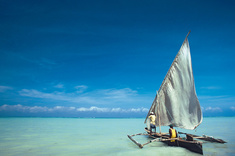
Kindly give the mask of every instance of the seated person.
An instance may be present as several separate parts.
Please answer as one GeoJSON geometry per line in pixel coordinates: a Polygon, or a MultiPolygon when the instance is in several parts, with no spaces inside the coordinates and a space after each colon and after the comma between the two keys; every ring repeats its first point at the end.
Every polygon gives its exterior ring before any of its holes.
{"type": "MultiPolygon", "coordinates": [[[[170,136],[170,138],[177,138],[178,137],[177,132],[173,127],[172,123],[170,126],[169,132],[170,136]]],[[[175,143],[175,140],[170,140],[169,144],[172,145],[176,144],[175,143]]]]}

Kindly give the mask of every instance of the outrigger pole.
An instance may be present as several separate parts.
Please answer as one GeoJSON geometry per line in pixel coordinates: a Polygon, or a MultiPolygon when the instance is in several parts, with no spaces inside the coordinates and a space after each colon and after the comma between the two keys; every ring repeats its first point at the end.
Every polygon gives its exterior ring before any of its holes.
{"type": "Polygon", "coordinates": [[[169,138],[165,137],[161,138],[163,137],[159,138],[156,138],[149,141],[143,144],[142,144],[138,142],[132,138],[133,136],[142,135],[148,135],[150,134],[139,133],[137,134],[131,135],[127,135],[129,139],[133,141],[138,147],[139,145],[139,148],[144,148],[142,147],[150,143],[158,141],[166,141],[175,140],[179,140],[179,138],[169,138]]]}

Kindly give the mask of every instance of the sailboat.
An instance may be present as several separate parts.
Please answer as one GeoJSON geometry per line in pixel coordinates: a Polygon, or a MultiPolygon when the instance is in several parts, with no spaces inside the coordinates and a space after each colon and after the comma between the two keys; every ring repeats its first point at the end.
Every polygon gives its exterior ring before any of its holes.
{"type": "MultiPolygon", "coordinates": [[[[144,122],[148,125],[145,129],[147,134],[142,133],[131,135],[127,135],[131,140],[141,148],[146,145],[152,142],[159,141],[163,142],[167,144],[172,140],[173,140],[168,133],[161,133],[161,126],[165,126],[174,125],[174,127],[180,127],[178,128],[193,130],[199,126],[202,122],[203,118],[200,104],[196,94],[193,72],[192,67],[191,57],[189,44],[188,39],[189,32],[186,37],[181,47],[169,69],[157,93],[151,106],[144,122]],[[159,133],[150,133],[150,129],[149,116],[152,111],[156,117],[155,124],[159,129],[159,133]],[[139,143],[132,138],[137,135],[148,135],[153,139],[144,144],[139,143]]],[[[181,132],[177,133],[186,135],[186,138],[174,138],[176,141],[176,146],[183,147],[191,151],[196,153],[203,154],[202,144],[203,142],[198,140],[198,139],[206,141],[222,143],[227,143],[220,139],[216,139],[212,137],[205,136],[199,136],[181,132]]]]}

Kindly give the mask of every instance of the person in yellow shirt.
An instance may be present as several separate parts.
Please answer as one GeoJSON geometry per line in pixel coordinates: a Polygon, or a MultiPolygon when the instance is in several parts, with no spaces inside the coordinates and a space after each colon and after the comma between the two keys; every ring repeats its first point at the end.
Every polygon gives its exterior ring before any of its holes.
{"type": "Polygon", "coordinates": [[[152,135],[152,129],[155,129],[155,133],[156,131],[155,121],[156,117],[153,112],[151,112],[149,117],[148,117],[150,120],[150,135],[152,135]]]}
{"type": "MultiPolygon", "coordinates": [[[[173,127],[172,123],[170,126],[169,132],[170,136],[170,138],[177,138],[178,137],[177,132],[173,127]]],[[[169,145],[170,145],[174,146],[175,144],[175,140],[170,140],[169,145]]]]}

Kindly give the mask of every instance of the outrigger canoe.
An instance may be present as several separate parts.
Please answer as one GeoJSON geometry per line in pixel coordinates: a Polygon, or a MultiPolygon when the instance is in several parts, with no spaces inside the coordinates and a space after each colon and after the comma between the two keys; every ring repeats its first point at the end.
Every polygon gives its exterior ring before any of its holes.
{"type": "Polygon", "coordinates": [[[144,128],[147,134],[141,133],[128,136],[133,142],[141,148],[146,145],[152,142],[159,141],[171,146],[176,146],[185,148],[191,151],[196,153],[203,154],[202,144],[203,142],[198,140],[200,140],[221,143],[227,143],[220,139],[216,139],[212,137],[204,136],[200,136],[179,132],[179,134],[184,134],[186,135],[185,139],[181,138],[176,138],[174,144],[172,144],[171,139],[168,133],[161,133],[161,126],[165,126],[174,125],[174,127],[178,127],[184,129],[195,130],[202,122],[202,113],[200,104],[196,94],[192,66],[190,50],[188,39],[189,32],[184,41],[181,47],[169,69],[157,93],[146,117],[145,122],[148,128],[144,128]],[[149,119],[148,117],[152,111],[156,117],[155,123],[156,127],[159,127],[159,133],[153,133],[150,135],[149,127],[150,127],[149,119]],[[148,135],[153,139],[148,142],[142,145],[132,138],[137,135],[148,135]]]}

